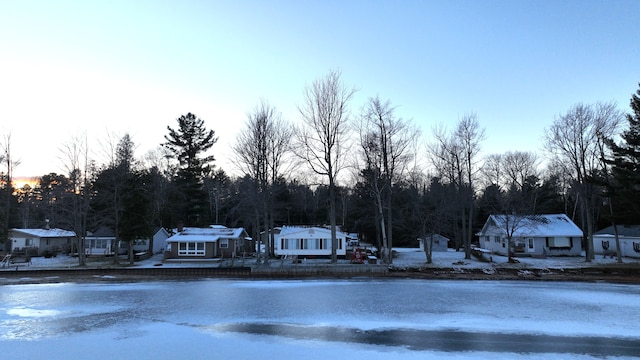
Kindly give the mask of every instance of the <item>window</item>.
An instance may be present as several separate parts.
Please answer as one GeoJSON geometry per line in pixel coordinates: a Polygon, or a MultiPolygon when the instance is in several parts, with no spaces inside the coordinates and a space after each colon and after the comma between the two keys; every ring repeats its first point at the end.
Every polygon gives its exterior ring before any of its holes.
{"type": "Polygon", "coordinates": [[[534,239],[532,238],[528,238],[528,248],[530,249],[534,249],[534,239]]]}
{"type": "Polygon", "coordinates": [[[25,246],[33,246],[33,239],[29,238],[25,239],[25,246]]]}
{"type": "Polygon", "coordinates": [[[500,237],[498,236],[494,236],[494,242],[496,243],[500,243],[500,237]]]}
{"type": "Polygon", "coordinates": [[[285,250],[285,249],[289,250],[300,249],[300,246],[302,242],[302,239],[288,239],[284,238],[286,239],[281,239],[281,249],[285,250]]]}
{"type": "Polygon", "coordinates": [[[202,242],[178,242],[178,255],[183,255],[204,256],[205,254],[205,244],[202,242]]]}
{"type": "Polygon", "coordinates": [[[547,237],[546,239],[547,247],[552,248],[571,248],[572,246],[572,240],[571,238],[561,237],[547,237]]]}
{"type": "Polygon", "coordinates": [[[228,248],[229,246],[229,239],[220,239],[220,248],[228,248]]]}
{"type": "Polygon", "coordinates": [[[107,248],[109,244],[109,240],[105,239],[91,239],[89,245],[90,248],[99,249],[105,249],[107,248]]]}
{"type": "Polygon", "coordinates": [[[319,249],[320,247],[320,239],[304,239],[304,249],[319,249]]]}

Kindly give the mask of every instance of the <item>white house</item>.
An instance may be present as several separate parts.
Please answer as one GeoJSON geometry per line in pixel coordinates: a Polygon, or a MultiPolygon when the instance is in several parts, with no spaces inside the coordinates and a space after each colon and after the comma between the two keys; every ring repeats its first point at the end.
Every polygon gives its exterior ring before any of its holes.
{"type": "Polygon", "coordinates": [[[76,236],[75,232],[56,228],[46,229],[14,229],[9,230],[10,247],[9,251],[14,252],[22,252],[27,253],[33,256],[41,256],[47,253],[55,254],[56,253],[70,250],[73,245],[76,236]]]}
{"type": "Polygon", "coordinates": [[[198,259],[229,258],[254,253],[254,248],[253,241],[248,235],[244,228],[229,228],[219,225],[212,225],[205,228],[183,227],[176,229],[176,233],[166,239],[165,259],[198,259]]]}
{"type": "MultiPolygon", "coordinates": [[[[323,227],[283,226],[278,234],[274,234],[275,242],[274,251],[276,256],[298,256],[302,257],[323,256],[331,256],[332,251],[331,236],[331,230],[323,227]]],[[[340,231],[336,231],[337,249],[337,256],[346,256],[347,241],[348,235],[340,231]]]]}
{"type": "MultiPolygon", "coordinates": [[[[620,244],[621,256],[626,257],[631,257],[640,258],[640,225],[618,225],[617,228],[619,242],[620,244]]],[[[594,233],[593,237],[594,253],[596,254],[611,255],[616,254],[616,243],[613,228],[612,226],[606,228],[594,233]]]]}
{"type": "Polygon", "coordinates": [[[507,248],[508,238],[507,234],[511,233],[513,255],[544,256],[557,256],[561,255],[576,256],[581,255],[583,231],[577,226],[564,214],[546,214],[544,215],[490,215],[481,231],[477,233],[481,247],[498,254],[508,255],[507,248]]]}

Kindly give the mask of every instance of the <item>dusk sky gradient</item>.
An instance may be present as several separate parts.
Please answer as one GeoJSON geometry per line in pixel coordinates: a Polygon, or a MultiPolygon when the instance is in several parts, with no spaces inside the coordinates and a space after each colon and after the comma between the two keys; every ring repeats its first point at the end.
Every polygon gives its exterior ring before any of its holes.
{"type": "Polygon", "coordinates": [[[139,156],[163,143],[168,126],[176,128],[178,116],[191,112],[204,120],[207,128],[215,130],[220,140],[213,148],[217,166],[234,174],[230,149],[249,112],[264,98],[278,109],[286,120],[297,122],[304,87],[333,69],[341,70],[343,83],[358,89],[350,108],[355,117],[367,98],[378,95],[397,106],[397,116],[416,121],[428,142],[433,127],[441,123],[451,127],[465,114],[473,112],[486,132],[483,154],[520,150],[542,153],[541,137],[554,118],[575,104],[615,101],[620,109],[629,113],[629,100],[640,82],[640,0],[442,1],[332,1],[142,1],[0,1],[0,136],[10,133],[13,157],[21,161],[13,175],[36,177],[52,172],[64,173],[60,147],[74,136],[86,132],[94,155],[107,133],[132,135],[139,156]]]}

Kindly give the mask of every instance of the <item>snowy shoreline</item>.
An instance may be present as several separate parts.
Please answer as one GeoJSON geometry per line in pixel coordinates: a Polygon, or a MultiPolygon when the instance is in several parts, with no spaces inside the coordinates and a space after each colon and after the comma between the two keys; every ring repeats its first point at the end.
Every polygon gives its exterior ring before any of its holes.
{"type": "Polygon", "coordinates": [[[493,280],[571,281],[640,284],[640,259],[625,258],[621,265],[614,259],[601,256],[588,263],[581,257],[569,257],[538,259],[534,258],[518,258],[519,263],[508,263],[505,257],[494,255],[491,262],[485,262],[478,259],[464,259],[464,253],[453,251],[433,253],[433,263],[427,264],[424,252],[416,248],[394,248],[395,255],[392,265],[372,264],[352,264],[347,260],[341,260],[336,264],[330,264],[328,259],[309,259],[301,263],[294,263],[290,260],[273,259],[267,264],[256,265],[255,259],[242,259],[200,262],[188,261],[172,262],[163,260],[162,254],[130,264],[126,259],[119,259],[119,263],[114,263],[114,258],[89,258],[85,268],[79,268],[77,258],[62,255],[55,258],[32,258],[31,264],[17,264],[0,270],[0,285],[77,282],[126,282],[195,280],[215,278],[270,279],[347,278],[362,277],[396,279],[493,280]]]}

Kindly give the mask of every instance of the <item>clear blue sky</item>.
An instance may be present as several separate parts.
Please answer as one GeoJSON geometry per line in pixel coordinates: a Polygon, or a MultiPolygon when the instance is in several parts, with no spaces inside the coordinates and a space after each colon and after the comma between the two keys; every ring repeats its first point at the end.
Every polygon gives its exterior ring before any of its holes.
{"type": "Polygon", "coordinates": [[[135,1],[0,1],[0,133],[12,133],[12,154],[22,162],[15,170],[15,176],[40,176],[49,172],[62,172],[60,144],[86,130],[94,153],[107,132],[132,135],[140,155],[163,142],[167,126],[175,127],[175,119],[188,112],[196,113],[221,139],[213,150],[219,166],[231,173],[229,149],[248,112],[264,98],[279,109],[287,120],[298,121],[303,87],[332,69],[341,69],[344,82],[359,89],[351,107],[355,115],[368,97],[378,95],[398,106],[397,114],[419,124],[427,141],[435,124],[453,124],[466,113],[475,112],[488,137],[483,146],[485,154],[512,150],[539,151],[544,129],[559,115],[578,102],[616,101],[621,109],[628,112],[629,99],[640,83],[640,0],[438,1],[135,1]]]}

